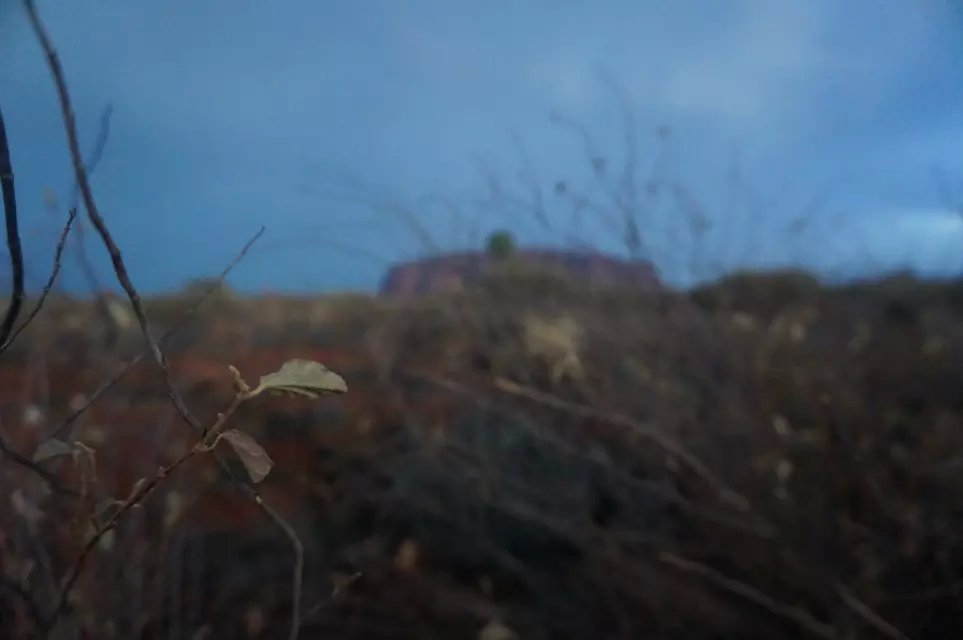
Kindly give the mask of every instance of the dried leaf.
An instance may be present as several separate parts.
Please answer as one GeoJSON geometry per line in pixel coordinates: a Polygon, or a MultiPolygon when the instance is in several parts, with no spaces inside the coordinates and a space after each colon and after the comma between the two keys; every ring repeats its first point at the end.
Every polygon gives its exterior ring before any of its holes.
{"type": "Polygon", "coordinates": [[[72,445],[73,447],[75,460],[80,459],[85,460],[91,469],[96,469],[96,450],[79,441],[75,441],[72,445]]]}
{"type": "Polygon", "coordinates": [[[478,632],[478,640],[514,640],[517,636],[511,629],[501,622],[497,620],[492,620],[478,632]]]}
{"type": "Polygon", "coordinates": [[[169,491],[165,498],[165,511],[163,519],[165,529],[170,529],[177,521],[183,511],[184,505],[184,500],[181,494],[175,491],[169,491]]]}
{"type": "Polygon", "coordinates": [[[416,569],[418,564],[420,554],[420,550],[417,542],[410,538],[406,538],[397,549],[393,563],[396,570],[403,572],[410,572],[416,569]]]}
{"type": "Polygon", "coordinates": [[[52,458],[72,454],[74,449],[72,445],[61,440],[55,439],[50,439],[40,443],[34,453],[33,458],[33,462],[40,462],[52,458]]]}
{"type": "Polygon", "coordinates": [[[113,549],[115,540],[115,530],[111,529],[102,535],[98,543],[99,548],[104,551],[109,551],[113,549]]]}
{"type": "Polygon", "coordinates": [[[73,458],[75,466],[79,469],[82,488],[81,493],[85,495],[88,481],[96,481],[96,474],[97,470],[96,461],[96,451],[90,447],[79,441],[72,442],[73,450],[73,458]]]}
{"type": "Polygon", "coordinates": [[[324,393],[343,393],[347,391],[347,386],[343,378],[336,373],[331,371],[318,362],[300,359],[293,359],[285,363],[278,371],[261,377],[260,381],[259,390],[283,392],[301,395],[311,398],[318,398],[324,393]]]}
{"type": "Polygon", "coordinates": [[[268,475],[274,463],[263,448],[250,436],[238,430],[228,429],[219,435],[229,442],[247,470],[253,482],[258,483],[268,475]]]}

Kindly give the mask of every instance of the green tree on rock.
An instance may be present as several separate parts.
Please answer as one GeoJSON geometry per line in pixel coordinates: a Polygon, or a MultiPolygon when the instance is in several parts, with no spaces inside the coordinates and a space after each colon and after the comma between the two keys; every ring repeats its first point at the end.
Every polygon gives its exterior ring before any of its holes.
{"type": "Polygon", "coordinates": [[[516,245],[514,239],[510,232],[503,230],[499,230],[489,235],[486,246],[486,255],[497,260],[503,260],[508,258],[515,253],[516,245]]]}

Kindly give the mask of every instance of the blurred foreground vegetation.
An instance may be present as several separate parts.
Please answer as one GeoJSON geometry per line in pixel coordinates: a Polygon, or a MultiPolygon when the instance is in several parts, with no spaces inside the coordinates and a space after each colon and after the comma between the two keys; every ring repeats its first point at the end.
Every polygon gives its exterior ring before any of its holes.
{"type": "MultiPolygon", "coordinates": [[[[511,272],[493,275],[470,290],[403,301],[354,295],[319,298],[216,296],[167,345],[174,373],[185,396],[206,420],[231,398],[229,363],[253,377],[295,357],[319,360],[345,377],[350,393],[328,403],[281,399],[245,406],[235,425],[256,436],[276,463],[261,492],[297,527],[306,549],[302,638],[786,638],[963,637],[963,427],[963,284],[922,282],[906,277],[830,288],[798,273],[740,275],[687,294],[591,287],[558,274],[511,272]]],[[[88,638],[272,638],[285,636],[290,605],[290,548],[204,460],[178,473],[98,549],[76,589],[74,604],[88,638]]],[[[0,365],[3,432],[20,451],[31,451],[48,425],[58,423],[142,347],[137,328],[120,305],[55,299],[0,365]]],[[[72,427],[72,436],[95,452],[91,459],[57,459],[48,466],[89,505],[128,494],[131,486],[192,441],[170,407],[152,364],[139,364],[72,427]]],[[[44,593],[74,557],[85,523],[81,504],[58,502],[36,475],[2,461],[0,476],[10,498],[0,502],[0,635],[28,637],[35,615],[25,594],[44,593]],[[37,554],[34,541],[42,540],[50,556],[37,554]]],[[[146,302],[161,329],[175,324],[198,291],[146,302]]]]}

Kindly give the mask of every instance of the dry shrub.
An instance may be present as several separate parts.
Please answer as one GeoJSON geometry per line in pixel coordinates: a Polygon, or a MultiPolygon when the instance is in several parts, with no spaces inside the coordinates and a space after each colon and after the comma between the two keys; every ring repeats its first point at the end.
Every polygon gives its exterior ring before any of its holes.
{"type": "MultiPolygon", "coordinates": [[[[343,300],[341,313],[307,300],[233,301],[246,309],[197,325],[204,349],[171,352],[179,380],[210,380],[210,361],[260,369],[302,354],[331,363],[347,378],[351,393],[338,403],[263,402],[238,415],[239,426],[261,439],[276,464],[263,492],[296,524],[306,547],[304,637],[444,638],[510,631],[521,638],[893,637],[896,628],[909,637],[954,637],[960,633],[957,577],[963,558],[958,540],[963,408],[956,386],[963,373],[959,287],[887,282],[832,289],[777,276],[720,283],[690,299],[677,293],[591,288],[556,274],[499,276],[466,291],[397,303],[343,300]],[[560,328],[573,342],[558,353],[577,356],[578,372],[552,370],[552,349],[532,348],[532,318],[538,328],[560,328]],[[746,497],[750,508],[741,510],[731,493],[746,497]],[[283,318],[291,318],[299,330],[285,332],[283,318]]],[[[197,465],[155,500],[98,555],[90,574],[142,585],[90,603],[88,628],[150,637],[207,632],[209,637],[274,637],[284,634],[290,549],[205,465],[197,465]],[[138,571],[122,573],[135,557],[138,571]]],[[[146,394],[157,386],[136,378],[96,415],[124,423],[123,394],[146,394]]],[[[24,571],[28,550],[12,528],[0,544],[5,566],[24,571]]],[[[226,388],[198,383],[188,394],[193,405],[211,412],[223,404],[226,388]]],[[[99,460],[98,477],[107,486],[125,458],[122,452],[99,460]]],[[[64,378],[49,410],[58,412],[74,390],[64,378]]],[[[123,446],[149,451],[147,434],[123,446]]],[[[2,612],[6,619],[27,615],[13,603],[2,612]]],[[[85,595],[98,589],[95,577],[83,585],[85,595]]]]}

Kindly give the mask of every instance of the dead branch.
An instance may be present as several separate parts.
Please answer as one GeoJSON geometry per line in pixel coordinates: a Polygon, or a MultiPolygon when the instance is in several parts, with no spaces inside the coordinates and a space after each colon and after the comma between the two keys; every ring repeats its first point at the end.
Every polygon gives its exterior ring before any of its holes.
{"type": "Polygon", "coordinates": [[[62,257],[67,239],[77,215],[77,208],[72,208],[69,212],[67,220],[56,245],[53,268],[46,282],[36,303],[23,322],[10,336],[6,343],[0,345],[0,354],[9,348],[15,340],[35,319],[43,307],[56,281],[61,269],[62,257]]]}
{"type": "Polygon", "coordinates": [[[762,607],[774,615],[794,622],[817,637],[834,640],[840,637],[835,629],[829,625],[820,621],[802,608],[777,601],[754,587],[743,582],[729,577],[702,563],[684,558],[669,552],[662,551],[657,556],[664,563],[684,572],[701,576],[713,584],[729,592],[739,596],[762,607]]]}
{"type": "Polygon", "coordinates": [[[379,189],[348,173],[341,171],[340,186],[317,187],[313,185],[302,185],[302,189],[329,199],[335,198],[344,202],[360,206],[376,213],[386,213],[393,216],[408,228],[426,252],[439,252],[440,247],[428,227],[421,222],[419,212],[405,202],[403,197],[384,188],[379,189]]]}
{"type": "MultiPolygon", "coordinates": [[[[265,229],[263,225],[256,234],[250,239],[246,243],[239,252],[206,289],[188,308],[178,321],[160,336],[159,341],[162,347],[181,330],[187,326],[197,313],[201,307],[224,282],[229,274],[247,254],[256,241],[263,235],[265,229]]],[[[145,350],[125,363],[110,379],[106,381],[91,394],[84,403],[73,411],[54,429],[49,433],[48,438],[59,438],[107,392],[123,379],[149,353],[145,350]]]]}
{"type": "Polygon", "coordinates": [[[295,558],[292,576],[292,596],[291,619],[288,640],[297,640],[303,621],[301,610],[302,588],[304,564],[304,547],[294,528],[272,507],[263,501],[259,494],[249,485],[245,483],[238,484],[251,500],[255,502],[285,535],[288,539],[295,554],[295,558]]]}
{"type": "Polygon", "coordinates": [[[79,496],[79,493],[62,485],[55,475],[35,462],[19,453],[6,442],[2,435],[0,435],[0,451],[13,462],[29,470],[44,480],[53,491],[60,494],[75,497],[79,496]]]}
{"type": "Polygon", "coordinates": [[[836,590],[844,603],[869,624],[883,635],[894,640],[910,640],[908,636],[900,630],[884,619],[867,605],[850,592],[843,585],[837,585],[836,590]]]}
{"type": "Polygon", "coordinates": [[[195,444],[173,462],[160,468],[152,478],[137,483],[129,496],[105,523],[98,528],[87,541],[78,557],[73,564],[61,590],[56,607],[46,625],[46,631],[50,630],[66,609],[69,596],[85,565],[87,558],[104,536],[116,527],[117,523],[134,507],[142,503],[160,483],[178,468],[198,454],[206,451],[213,445],[208,442],[208,434],[216,435],[220,433],[226,424],[243,402],[251,397],[250,392],[239,391],[228,408],[224,412],[219,414],[217,419],[210,429],[205,429],[195,444]]]}
{"type": "Polygon", "coordinates": [[[35,624],[40,625],[43,619],[39,605],[30,593],[20,585],[13,581],[0,576],[0,592],[6,591],[12,594],[22,601],[25,605],[28,613],[33,620],[35,624]]]}
{"type": "MultiPolygon", "coordinates": [[[[760,539],[773,537],[775,533],[772,527],[763,523],[746,522],[719,512],[707,509],[690,501],[671,488],[643,481],[622,470],[611,468],[611,464],[597,452],[578,447],[547,431],[538,428],[532,424],[527,424],[530,433],[541,442],[574,457],[581,458],[598,466],[605,468],[627,486],[679,507],[686,512],[705,520],[760,539]]],[[[439,377],[425,371],[405,369],[399,373],[430,383],[469,400],[487,410],[496,410],[494,404],[474,390],[451,379],[439,377]]],[[[512,414],[513,419],[524,420],[522,416],[512,414]]],[[[496,407],[500,412],[505,410],[501,407],[496,407]]]]}
{"type": "MultiPolygon", "coordinates": [[[[106,339],[107,344],[112,343],[118,332],[117,322],[110,310],[104,298],[104,288],[101,284],[87,251],[87,239],[85,227],[82,217],[77,220],[75,236],[76,259],[87,282],[88,290],[93,294],[95,307],[100,316],[101,321],[108,327],[106,339]]],[[[112,109],[112,105],[108,104],[101,113],[100,123],[95,144],[86,162],[86,169],[88,178],[92,175],[101,160],[109,138],[112,109]]],[[[79,186],[75,179],[68,208],[76,210],[79,206],[79,186]]]]}
{"type": "MultiPolygon", "coordinates": [[[[122,366],[115,375],[96,389],[82,405],[73,411],[55,428],[48,434],[47,439],[60,438],[107,392],[112,388],[143,359],[145,353],[141,353],[122,366]]],[[[230,272],[246,255],[251,247],[263,234],[265,228],[261,227],[207,289],[194,303],[176,324],[163,333],[159,341],[163,344],[188,324],[199,308],[222,283],[230,272]]],[[[51,489],[57,493],[76,498],[79,493],[62,485],[55,474],[21,454],[8,445],[0,435],[0,452],[9,457],[11,461],[33,472],[46,482],[51,489]]],[[[37,314],[42,306],[42,302],[38,302],[31,313],[31,317],[37,314]]],[[[49,291],[57,269],[44,291],[49,291]]],[[[19,329],[17,333],[23,330],[30,321],[30,317],[19,329]]],[[[66,230],[60,239],[66,239],[66,230]]],[[[60,242],[58,250],[64,245],[60,242]]],[[[14,334],[8,344],[13,342],[14,334]]]]}
{"type": "MultiPolygon", "coordinates": [[[[662,152],[655,158],[648,177],[639,185],[640,164],[637,126],[625,92],[608,72],[602,70],[599,75],[601,81],[616,99],[619,108],[624,149],[624,159],[617,175],[609,171],[607,159],[599,153],[598,147],[586,126],[572,118],[554,111],[550,117],[551,122],[572,132],[579,140],[594,183],[604,194],[607,204],[598,202],[588,194],[571,190],[563,180],[556,185],[556,194],[567,196],[571,202],[576,215],[590,203],[598,216],[617,220],[619,234],[622,242],[632,259],[644,258],[652,261],[654,248],[641,227],[644,200],[654,198],[660,190],[660,181],[658,175],[661,171],[662,152]]],[[[657,134],[660,139],[665,139],[666,128],[660,127],[657,134]]]]}
{"type": "MultiPolygon", "coordinates": [[[[132,304],[149,351],[164,374],[169,398],[182,419],[200,433],[202,441],[209,433],[196,417],[190,412],[173,380],[167,358],[152,333],[151,327],[138,292],[131,281],[120,251],[97,207],[80,152],[75,119],[59,58],[39,17],[34,0],[23,0],[34,31],[45,53],[57,90],[76,179],[89,218],[96,229],[109,253],[117,278],[132,304]]],[[[303,567],[303,547],[294,530],[274,511],[264,502],[253,488],[248,487],[245,493],[275,522],[281,526],[292,541],[296,557],[294,586],[298,589],[293,598],[292,624],[289,639],[294,640],[298,637],[300,624],[301,578],[303,567]]],[[[223,471],[227,466],[219,460],[218,464],[223,471]]],[[[64,593],[62,605],[66,604],[68,593],[64,593]]]]}
{"type": "Polygon", "coordinates": [[[741,511],[751,511],[751,505],[749,500],[733,489],[729,487],[719,478],[699,459],[682,445],[649,425],[638,422],[627,416],[608,412],[565,400],[544,392],[518,384],[505,378],[495,378],[495,386],[500,390],[577,416],[601,420],[614,425],[630,429],[635,433],[648,438],[667,454],[678,460],[709,485],[721,500],[741,511]]]}
{"type": "Polygon", "coordinates": [[[173,381],[167,359],[154,336],[139,294],[131,280],[121,253],[97,206],[80,151],[75,117],[59,58],[40,20],[33,0],[24,0],[33,29],[44,50],[58,93],[76,180],[89,218],[100,236],[110,256],[116,277],[130,300],[144,338],[155,361],[164,373],[169,398],[183,419],[195,429],[203,428],[197,419],[191,415],[173,381]]]}
{"type": "Polygon", "coordinates": [[[5,346],[22,307],[24,296],[24,267],[21,242],[19,234],[14,177],[7,135],[2,112],[0,110],[0,188],[2,192],[8,248],[12,270],[12,288],[9,305],[0,324],[0,344],[5,346]]]}

